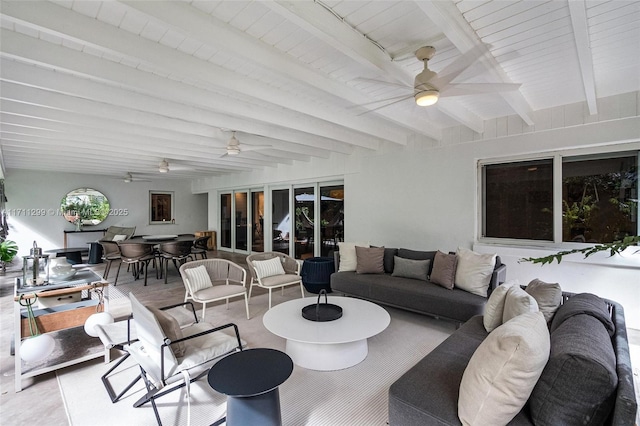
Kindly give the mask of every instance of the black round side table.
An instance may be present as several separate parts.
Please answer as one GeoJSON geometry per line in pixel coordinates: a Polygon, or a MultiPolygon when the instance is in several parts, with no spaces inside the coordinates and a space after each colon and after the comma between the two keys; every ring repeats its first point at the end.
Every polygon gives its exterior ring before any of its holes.
{"type": "Polygon", "coordinates": [[[331,274],[335,271],[334,259],[330,257],[313,257],[305,260],[302,266],[301,272],[301,276],[304,286],[309,292],[317,294],[323,289],[331,293],[330,278],[331,274]]]}
{"type": "Polygon", "coordinates": [[[265,348],[243,350],[229,355],[213,365],[208,374],[208,383],[215,390],[228,396],[226,422],[228,426],[250,425],[273,426],[281,426],[281,416],[278,386],[288,379],[293,369],[293,362],[288,355],[278,350],[265,348]]]}

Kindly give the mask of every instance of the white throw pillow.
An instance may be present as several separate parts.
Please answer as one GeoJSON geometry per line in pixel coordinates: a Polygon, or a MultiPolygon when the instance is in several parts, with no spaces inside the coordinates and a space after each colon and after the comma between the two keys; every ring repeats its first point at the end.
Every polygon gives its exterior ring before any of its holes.
{"type": "Polygon", "coordinates": [[[357,257],[355,248],[356,246],[368,248],[370,247],[369,243],[358,243],[338,242],[340,259],[339,264],[339,272],[350,271],[356,271],[357,267],[357,257]]]}
{"type": "Polygon", "coordinates": [[[118,234],[113,236],[112,241],[116,242],[119,241],[123,241],[127,239],[127,235],[124,235],[118,234]]]}
{"type": "Polygon", "coordinates": [[[204,265],[201,265],[194,268],[185,269],[186,278],[193,294],[200,290],[211,287],[213,285],[210,277],[204,265]]]}
{"type": "Polygon", "coordinates": [[[492,331],[503,323],[503,314],[506,296],[510,287],[514,286],[519,286],[518,280],[510,280],[500,285],[495,289],[492,292],[485,306],[483,320],[484,327],[488,333],[492,331]]]}
{"type": "Polygon", "coordinates": [[[480,254],[465,248],[458,248],[457,254],[458,258],[455,279],[455,286],[471,293],[486,297],[491,277],[495,267],[497,254],[480,254]]]}
{"type": "Polygon", "coordinates": [[[540,377],[549,357],[550,349],[550,337],[544,317],[540,311],[521,315],[498,327],[481,343],[472,356],[465,370],[460,384],[458,406],[458,416],[463,425],[504,425],[513,419],[524,406],[540,377]]]}
{"type": "Polygon", "coordinates": [[[525,313],[535,312],[539,311],[536,300],[524,290],[518,286],[513,286],[507,290],[502,318],[502,322],[505,323],[511,319],[525,313]]]}
{"type": "Polygon", "coordinates": [[[256,270],[257,274],[260,279],[272,276],[279,275],[284,275],[285,271],[282,265],[282,263],[279,257],[275,257],[270,259],[261,261],[253,261],[253,264],[256,270]]]}

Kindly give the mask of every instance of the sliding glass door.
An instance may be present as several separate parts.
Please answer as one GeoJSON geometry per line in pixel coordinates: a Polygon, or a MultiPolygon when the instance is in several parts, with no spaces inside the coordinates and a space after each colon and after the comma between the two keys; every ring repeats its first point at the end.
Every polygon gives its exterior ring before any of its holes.
{"type": "Polygon", "coordinates": [[[315,202],[315,187],[294,188],[295,206],[295,231],[294,257],[298,259],[303,259],[314,256],[315,202]]]}
{"type": "Polygon", "coordinates": [[[235,192],[235,249],[241,251],[247,251],[248,245],[248,193],[246,192],[235,192]]]}
{"type": "Polygon", "coordinates": [[[344,241],[344,184],[339,185],[323,186],[320,187],[320,224],[321,244],[320,255],[324,257],[329,256],[330,252],[336,249],[338,241],[344,241]]]}
{"type": "Polygon", "coordinates": [[[230,193],[225,194],[220,194],[220,247],[232,249],[232,235],[231,237],[232,229],[232,198],[230,193]]]}
{"type": "Polygon", "coordinates": [[[254,252],[264,252],[264,240],[265,236],[264,223],[264,191],[251,191],[251,221],[252,225],[251,236],[251,250],[254,252]]]}
{"type": "Polygon", "coordinates": [[[290,245],[291,225],[289,189],[276,189],[271,192],[272,198],[272,211],[271,215],[272,231],[272,250],[284,253],[289,255],[290,249],[290,245]]]}

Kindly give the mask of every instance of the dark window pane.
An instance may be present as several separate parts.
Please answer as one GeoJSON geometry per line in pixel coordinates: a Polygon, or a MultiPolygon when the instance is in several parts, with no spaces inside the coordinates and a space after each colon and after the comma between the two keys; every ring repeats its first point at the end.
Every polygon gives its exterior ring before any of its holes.
{"type": "Polygon", "coordinates": [[[637,154],[607,158],[580,158],[576,157],[563,159],[563,241],[606,243],[619,240],[628,235],[637,235],[638,194],[637,154]]]}
{"type": "Polygon", "coordinates": [[[321,227],[321,256],[326,257],[330,255],[331,251],[336,250],[337,242],[343,241],[344,231],[344,185],[338,185],[334,186],[325,186],[320,188],[321,198],[321,207],[320,209],[321,219],[320,223],[321,227]]]}
{"type": "Polygon", "coordinates": [[[540,240],[553,240],[553,168],[552,159],[541,160],[484,166],[484,236],[489,237],[540,240]]]}
{"type": "Polygon", "coordinates": [[[231,212],[231,194],[220,194],[220,221],[221,225],[220,236],[220,240],[221,247],[227,248],[231,248],[231,219],[232,221],[231,212]]]}

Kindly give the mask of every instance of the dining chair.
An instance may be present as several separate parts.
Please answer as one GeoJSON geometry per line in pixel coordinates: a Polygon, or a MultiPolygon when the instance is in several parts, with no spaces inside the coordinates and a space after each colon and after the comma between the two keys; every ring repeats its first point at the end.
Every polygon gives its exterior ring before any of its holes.
{"type": "MultiPolygon", "coordinates": [[[[150,402],[153,408],[157,423],[161,426],[161,421],[156,404],[156,399],[173,391],[185,387],[207,375],[212,365],[229,354],[243,350],[245,343],[240,337],[238,328],[233,322],[216,327],[206,322],[199,322],[181,329],[176,319],[158,309],[143,305],[131,292],[130,295],[133,319],[138,340],[124,347],[138,365],[148,393],[133,404],[136,408],[150,402]],[[226,334],[225,329],[232,329],[234,335],[226,334]]],[[[189,397],[189,391],[187,386],[187,397],[189,397]]]]}
{"type": "Polygon", "coordinates": [[[205,319],[206,304],[226,299],[227,310],[230,298],[244,296],[247,319],[250,319],[246,284],[247,274],[244,268],[229,260],[216,258],[217,259],[205,259],[188,262],[179,267],[185,289],[185,302],[189,299],[202,304],[202,318],[205,319]]]}
{"type": "Polygon", "coordinates": [[[121,265],[121,256],[120,249],[117,242],[102,240],[99,241],[103,249],[102,260],[106,262],[105,269],[103,275],[103,279],[107,280],[113,262],[118,260],[118,267],[114,283],[113,285],[116,287],[121,265]]]}
{"type": "Polygon", "coordinates": [[[283,288],[286,286],[299,284],[303,298],[305,297],[303,284],[300,274],[301,264],[293,258],[281,252],[264,252],[262,253],[255,253],[247,256],[246,260],[251,274],[251,281],[249,289],[249,300],[254,285],[268,290],[269,298],[269,310],[272,305],[272,288],[283,288]]]}
{"type": "MultiPolygon", "coordinates": [[[[144,270],[144,285],[147,286],[148,268],[150,261],[155,261],[156,257],[152,245],[144,243],[131,242],[126,240],[124,241],[119,241],[118,244],[120,250],[122,263],[130,265],[133,269],[133,273],[136,280],[138,279],[142,268],[144,270]]],[[[158,271],[156,268],[156,278],[158,278],[158,271]]]]}
{"type": "Polygon", "coordinates": [[[186,262],[188,260],[193,260],[191,252],[193,243],[190,239],[185,241],[173,241],[160,243],[158,247],[158,251],[161,264],[161,269],[164,276],[164,282],[167,283],[168,263],[171,261],[179,272],[179,266],[186,262]]]}
{"type": "Polygon", "coordinates": [[[191,254],[193,255],[194,260],[196,260],[198,255],[200,255],[202,259],[206,259],[207,257],[208,246],[208,242],[211,237],[210,234],[206,236],[199,237],[194,240],[193,245],[191,250],[191,254]]]}

